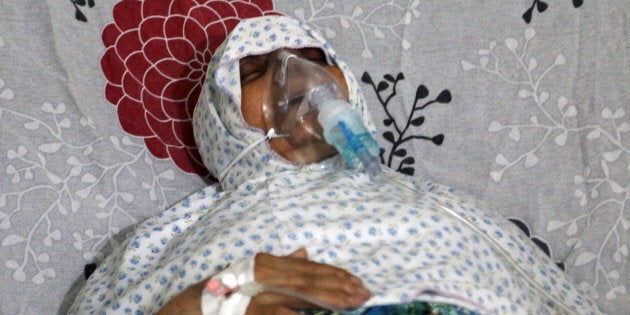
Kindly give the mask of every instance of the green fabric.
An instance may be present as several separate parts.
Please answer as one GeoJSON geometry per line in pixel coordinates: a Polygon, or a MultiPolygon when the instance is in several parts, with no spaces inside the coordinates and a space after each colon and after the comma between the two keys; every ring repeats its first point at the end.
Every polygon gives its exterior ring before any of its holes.
{"type": "Polygon", "coordinates": [[[477,313],[454,305],[437,303],[416,302],[405,304],[400,304],[375,306],[348,311],[340,312],[324,310],[310,310],[302,312],[302,314],[309,315],[415,315],[420,314],[443,315],[476,315],[477,313]]]}

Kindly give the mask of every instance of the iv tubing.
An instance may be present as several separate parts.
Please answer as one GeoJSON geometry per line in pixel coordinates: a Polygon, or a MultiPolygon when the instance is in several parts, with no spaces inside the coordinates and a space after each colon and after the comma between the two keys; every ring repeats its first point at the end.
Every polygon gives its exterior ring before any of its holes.
{"type": "Polygon", "coordinates": [[[245,154],[246,154],[252,149],[264,141],[270,139],[280,137],[286,137],[286,135],[281,135],[277,134],[274,128],[270,128],[265,136],[257,140],[251,144],[237,155],[225,168],[221,173],[219,177],[219,182],[222,182],[224,178],[228,172],[236,163],[242,159],[245,154]]]}
{"type": "MultiPolygon", "coordinates": [[[[489,236],[476,225],[453,210],[443,205],[440,205],[443,210],[451,216],[462,222],[483,238],[490,243],[492,247],[500,253],[503,259],[517,271],[525,280],[545,297],[554,303],[554,306],[560,306],[567,314],[576,313],[562,301],[553,296],[544,289],[540,284],[527,274],[516,260],[510,256],[508,252],[495,240],[489,236]]],[[[397,186],[416,192],[416,190],[394,180],[397,186]]]]}
{"type": "Polygon", "coordinates": [[[521,268],[519,263],[513,258],[509,254],[503,247],[485,233],[478,227],[468,220],[449,208],[441,204],[442,209],[457,219],[463,222],[490,243],[491,243],[495,250],[499,251],[502,257],[524,278],[544,296],[549,300],[553,301],[555,305],[560,306],[565,311],[569,313],[574,313],[574,311],[569,308],[561,301],[547,292],[540,284],[533,279],[521,268]]]}

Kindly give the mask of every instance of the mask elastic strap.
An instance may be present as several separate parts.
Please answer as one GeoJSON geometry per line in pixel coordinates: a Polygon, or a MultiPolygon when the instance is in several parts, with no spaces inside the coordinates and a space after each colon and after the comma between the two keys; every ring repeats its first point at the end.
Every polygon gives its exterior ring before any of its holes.
{"type": "Polygon", "coordinates": [[[219,177],[219,182],[223,182],[224,177],[226,176],[229,171],[236,163],[242,159],[245,154],[246,154],[265,140],[280,137],[284,137],[287,135],[281,135],[277,134],[274,128],[270,128],[265,136],[262,137],[255,141],[238,154],[227,166],[221,173],[219,177]]]}

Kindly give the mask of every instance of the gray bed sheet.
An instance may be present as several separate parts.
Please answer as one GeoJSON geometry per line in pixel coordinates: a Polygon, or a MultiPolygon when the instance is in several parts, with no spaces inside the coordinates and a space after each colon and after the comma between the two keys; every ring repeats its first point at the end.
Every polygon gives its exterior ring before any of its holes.
{"type": "Polygon", "coordinates": [[[230,22],[250,14],[285,13],[305,20],[329,39],[359,77],[377,127],[383,163],[409,176],[434,180],[467,191],[518,225],[562,267],[608,314],[626,314],[630,306],[629,230],[630,226],[630,87],[629,61],[630,4],[627,0],[595,1],[564,0],[480,1],[269,0],[235,1],[55,1],[9,0],[0,2],[0,314],[62,314],[82,283],[84,265],[98,261],[115,247],[135,225],[209,182],[196,160],[186,123],[210,50],[230,22]],[[193,30],[205,22],[214,25],[205,31],[224,30],[208,37],[193,30]],[[192,47],[191,62],[185,63],[175,47],[192,47]],[[170,112],[160,94],[185,109],[170,112]]]}

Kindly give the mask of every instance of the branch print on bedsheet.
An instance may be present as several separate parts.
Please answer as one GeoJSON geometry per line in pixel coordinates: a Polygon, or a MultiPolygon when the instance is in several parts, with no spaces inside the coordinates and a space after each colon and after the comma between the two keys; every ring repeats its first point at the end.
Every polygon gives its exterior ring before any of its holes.
{"type": "Polygon", "coordinates": [[[386,149],[380,148],[380,156],[381,162],[391,168],[395,157],[399,160],[398,167],[394,170],[407,175],[414,175],[416,169],[411,166],[416,163],[413,156],[407,156],[408,152],[402,145],[411,140],[425,140],[430,141],[439,146],[444,142],[444,134],[439,134],[432,136],[428,136],[421,134],[407,134],[411,127],[417,128],[423,125],[426,117],[417,113],[433,104],[440,103],[449,103],[451,99],[450,91],[445,89],[433,100],[427,101],[423,104],[418,104],[419,101],[423,100],[429,96],[429,90],[423,85],[419,85],[416,91],[415,99],[408,116],[406,122],[397,122],[388,106],[393,97],[397,95],[396,89],[398,82],[404,79],[404,73],[399,73],[395,78],[390,74],[383,75],[385,80],[375,83],[369,73],[365,72],[360,80],[373,88],[379,101],[382,106],[387,117],[383,122],[386,129],[394,129],[385,131],[381,136],[391,144],[391,148],[385,157],[386,149]],[[391,82],[391,92],[385,96],[380,94],[390,89],[391,82]]]}
{"type": "MultiPolygon", "coordinates": [[[[522,16],[523,20],[527,23],[530,23],[532,19],[533,14],[535,10],[540,13],[546,11],[548,7],[547,3],[541,0],[533,0],[532,4],[528,9],[522,16]]],[[[571,0],[575,8],[579,8],[583,3],[583,0],[571,0]]]]}
{"type": "Polygon", "coordinates": [[[102,35],[103,43],[107,49],[101,60],[101,66],[107,81],[105,94],[108,101],[117,107],[119,121],[126,132],[143,138],[147,147],[153,155],[159,158],[171,158],[179,168],[186,172],[209,176],[208,171],[203,164],[193,137],[191,118],[199,96],[209,61],[214,51],[241,19],[258,16],[274,14],[272,0],[245,0],[229,1],[221,0],[177,1],[149,0],[145,1],[123,0],[115,5],[113,11],[114,22],[106,26],[102,35]]]}
{"type": "MultiPolygon", "coordinates": [[[[153,167],[152,157],[143,145],[135,144],[126,136],[119,138],[115,136],[105,139],[100,137],[85,141],[95,128],[89,117],[77,117],[63,102],[56,105],[48,102],[40,106],[41,113],[36,116],[6,107],[0,107],[0,123],[13,129],[22,128],[34,141],[8,148],[2,154],[7,157],[3,178],[11,183],[12,191],[0,191],[0,240],[3,265],[11,271],[13,280],[20,282],[30,281],[38,286],[48,278],[56,278],[55,269],[47,266],[56,247],[61,246],[72,236],[74,248],[83,253],[84,260],[91,261],[101,258],[104,251],[109,251],[118,245],[116,239],[122,228],[135,227],[137,214],[129,211],[140,200],[150,200],[163,209],[174,201],[167,197],[167,192],[176,190],[163,185],[174,178],[173,170],[161,172],[153,167]],[[86,218],[99,222],[88,226],[100,226],[98,230],[88,229],[67,233],[68,223],[86,218]],[[124,185],[127,177],[143,178],[144,197],[139,189],[132,195],[124,185]],[[21,226],[30,225],[26,230],[16,230],[12,224],[17,221],[21,226]],[[103,150],[107,151],[108,161],[99,160],[103,150]],[[33,209],[39,210],[39,217],[31,217],[33,209]],[[90,209],[92,218],[81,212],[90,209]]],[[[5,88],[0,97],[12,99],[5,88]]]]}
{"type": "Polygon", "coordinates": [[[70,1],[74,7],[75,11],[75,19],[76,19],[83,22],[88,22],[87,17],[83,13],[79,7],[85,7],[86,3],[89,8],[91,8],[95,6],[95,4],[94,0],[70,0],[70,1]]]}
{"type": "Polygon", "coordinates": [[[365,6],[358,5],[353,8],[352,12],[340,12],[336,9],[334,0],[317,1],[309,0],[309,7],[295,9],[293,13],[296,17],[308,23],[315,29],[329,39],[335,38],[337,34],[332,27],[323,26],[323,21],[338,20],[342,28],[354,28],[361,39],[363,43],[362,57],[369,59],[373,58],[373,54],[369,46],[370,38],[370,32],[376,38],[381,39],[392,36],[401,41],[401,47],[406,50],[411,48],[411,44],[402,36],[399,26],[406,26],[411,24],[413,18],[418,18],[420,14],[419,8],[421,1],[419,0],[408,1],[402,6],[399,1],[393,0],[383,1],[373,8],[366,9],[365,6]],[[377,19],[376,16],[386,16],[386,19],[377,19]]]}
{"type": "Polygon", "coordinates": [[[564,147],[571,136],[576,137],[579,141],[600,142],[589,147],[599,151],[599,161],[576,171],[574,197],[579,199],[579,204],[587,210],[568,220],[549,220],[546,229],[548,233],[563,233],[562,237],[568,237],[566,244],[571,250],[570,256],[575,258],[565,262],[568,270],[572,268],[587,268],[592,271],[589,282],[585,281],[580,284],[581,288],[595,298],[614,299],[628,293],[627,289],[620,276],[629,255],[628,240],[630,201],[630,148],[625,140],[630,129],[625,109],[604,107],[598,116],[588,117],[599,124],[588,124],[576,119],[580,110],[562,94],[552,101],[550,93],[544,90],[542,84],[546,76],[554,69],[566,63],[563,53],[557,54],[553,63],[545,69],[533,71],[539,67],[538,60],[529,53],[530,41],[537,35],[533,29],[529,28],[524,31],[524,42],[521,46],[516,38],[507,38],[504,42],[510,56],[515,59],[525,80],[519,81],[504,75],[510,71],[498,67],[508,63],[500,63],[497,42],[491,41],[488,47],[480,50],[478,65],[464,60],[460,63],[465,71],[478,70],[496,76],[507,84],[518,87],[518,97],[524,101],[531,101],[533,106],[529,117],[522,117],[522,123],[503,123],[496,120],[491,122],[488,129],[489,133],[506,133],[510,140],[518,144],[523,133],[540,134],[540,139],[521,144],[526,152],[514,157],[501,153],[496,154],[495,162],[500,167],[489,174],[495,182],[500,182],[509,170],[522,164],[525,168],[536,167],[539,163],[540,149],[551,141],[559,148],[564,147]],[[608,225],[605,233],[584,233],[594,220],[600,221],[597,226],[608,225]],[[611,258],[605,254],[611,247],[614,252],[611,258]],[[608,292],[601,298],[597,292],[608,292]],[[586,246],[585,244],[595,244],[596,248],[586,246]]]}
{"type": "MultiPolygon", "coordinates": [[[[548,256],[553,259],[553,255],[552,250],[547,243],[531,233],[531,230],[528,224],[524,220],[516,218],[508,218],[514,224],[535,244],[548,256]]],[[[561,270],[565,271],[565,267],[564,262],[554,261],[561,270]]]]}

